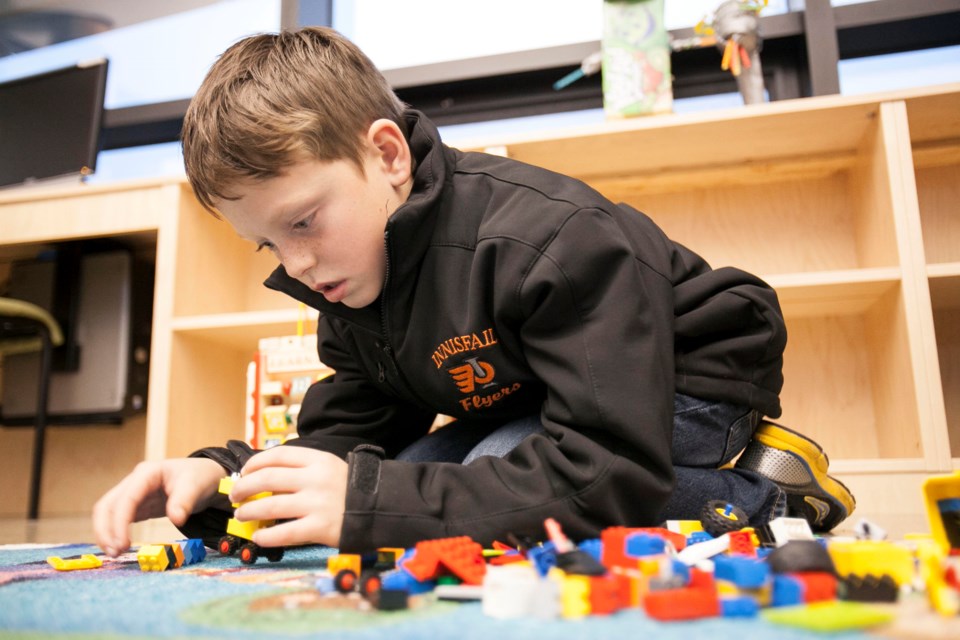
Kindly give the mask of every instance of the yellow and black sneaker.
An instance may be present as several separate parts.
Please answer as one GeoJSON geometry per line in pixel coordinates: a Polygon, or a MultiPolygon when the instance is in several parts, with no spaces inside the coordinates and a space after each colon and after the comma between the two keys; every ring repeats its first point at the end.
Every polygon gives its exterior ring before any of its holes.
{"type": "Polygon", "coordinates": [[[803,435],[785,427],[763,420],[753,435],[752,439],[736,463],[735,468],[751,470],[777,483],[787,494],[788,516],[805,518],[815,532],[826,532],[834,528],[854,511],[856,503],[853,495],[839,480],[827,475],[829,460],[827,455],[817,443],[803,435]]]}

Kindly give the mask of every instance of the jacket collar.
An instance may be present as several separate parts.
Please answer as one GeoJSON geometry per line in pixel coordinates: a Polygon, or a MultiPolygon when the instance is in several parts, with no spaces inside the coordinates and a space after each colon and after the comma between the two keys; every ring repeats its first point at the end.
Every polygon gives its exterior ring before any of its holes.
{"type": "MultiPolygon", "coordinates": [[[[325,314],[342,318],[377,333],[384,331],[381,308],[384,298],[395,301],[409,299],[420,264],[431,242],[438,210],[437,204],[441,198],[445,181],[453,163],[452,152],[442,144],[438,131],[431,121],[418,111],[409,110],[404,114],[408,129],[408,140],[414,161],[414,183],[409,197],[391,216],[387,223],[385,233],[385,249],[387,253],[387,279],[384,290],[375,303],[360,309],[353,309],[339,303],[330,303],[319,293],[287,275],[282,265],[278,266],[264,282],[265,287],[282,292],[325,314]]],[[[396,325],[401,318],[392,317],[392,324],[396,325]]]]}

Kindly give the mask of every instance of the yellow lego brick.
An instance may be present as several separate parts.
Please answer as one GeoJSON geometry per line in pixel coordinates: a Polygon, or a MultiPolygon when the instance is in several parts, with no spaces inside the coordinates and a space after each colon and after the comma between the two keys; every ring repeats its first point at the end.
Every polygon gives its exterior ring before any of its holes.
{"type": "Polygon", "coordinates": [[[589,615],[591,611],[589,596],[590,592],[590,582],[588,576],[572,575],[564,575],[560,585],[561,612],[562,618],[580,618],[589,615]]]}
{"type": "Polygon", "coordinates": [[[960,592],[957,591],[946,582],[944,561],[945,557],[940,548],[939,543],[931,539],[920,543],[916,552],[920,576],[924,583],[927,596],[931,606],[941,615],[945,617],[956,617],[960,612],[960,592]]]}
{"type": "Polygon", "coordinates": [[[924,500],[931,532],[943,552],[948,553],[951,549],[960,548],[960,535],[955,524],[951,527],[946,526],[947,517],[943,514],[948,511],[955,515],[960,508],[960,469],[950,474],[927,478],[923,483],[924,500]]]}
{"type": "Polygon", "coordinates": [[[352,571],[358,576],[361,574],[361,556],[354,554],[340,554],[329,557],[327,564],[327,568],[331,575],[336,575],[340,570],[348,569],[352,571]]]}
{"type": "Polygon", "coordinates": [[[685,536],[690,536],[693,532],[703,531],[703,527],[701,521],[697,520],[668,520],[665,527],[670,531],[681,534],[685,536]]]}
{"type": "Polygon", "coordinates": [[[914,566],[912,554],[908,548],[888,541],[860,540],[848,542],[830,542],[827,548],[839,576],[855,575],[860,576],[872,575],[879,576],[888,575],[899,585],[909,584],[914,576],[914,566]]]}
{"type": "Polygon", "coordinates": [[[65,559],[58,556],[51,556],[47,558],[47,562],[55,569],[59,571],[68,571],[98,568],[102,566],[102,561],[96,556],[92,554],[84,554],[77,558],[71,558],[65,559]]]}
{"type": "Polygon", "coordinates": [[[167,569],[169,565],[169,559],[166,551],[162,546],[156,545],[145,545],[140,547],[137,554],[137,558],[141,571],[163,571],[167,569]]]}

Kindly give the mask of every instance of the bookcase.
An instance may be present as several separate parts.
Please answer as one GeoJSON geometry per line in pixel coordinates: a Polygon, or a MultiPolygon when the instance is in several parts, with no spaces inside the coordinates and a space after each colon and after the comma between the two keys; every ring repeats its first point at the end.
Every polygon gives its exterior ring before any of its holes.
{"type": "MultiPolygon", "coordinates": [[[[923,524],[920,482],[930,474],[960,468],[960,84],[865,96],[810,98],[693,115],[669,115],[533,134],[451,142],[460,148],[490,151],[581,178],[615,201],[624,201],[650,215],[670,236],[704,256],[713,266],[734,265],[760,275],[778,290],[788,327],[782,423],[813,436],[830,453],[831,470],[857,494],[859,516],[923,524]]],[[[261,337],[292,334],[299,316],[295,302],[260,286],[274,266],[272,259],[235,237],[228,225],[202,210],[182,180],[98,191],[111,225],[125,219],[113,209],[156,211],[140,234],[156,245],[157,277],[149,407],[138,455],[153,459],[187,454],[196,448],[243,436],[245,368],[261,337]]],[[[0,199],[0,258],[48,240],[42,233],[22,231],[34,223],[34,213],[90,197],[87,189],[28,199],[0,199]]],[[[81,495],[68,504],[91,505],[98,495],[81,495]]],[[[119,469],[110,469],[103,477],[105,488],[118,479],[119,469]]],[[[121,233],[105,225],[88,235],[121,233]]]]}

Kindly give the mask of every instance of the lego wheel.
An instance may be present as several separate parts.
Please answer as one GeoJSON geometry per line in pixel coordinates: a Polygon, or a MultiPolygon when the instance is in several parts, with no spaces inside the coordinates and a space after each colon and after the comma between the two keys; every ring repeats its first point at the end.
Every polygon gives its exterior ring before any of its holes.
{"type": "Polygon", "coordinates": [[[240,559],[242,563],[250,565],[255,563],[259,555],[259,547],[253,543],[244,544],[240,549],[240,559]]]}
{"type": "Polygon", "coordinates": [[[269,562],[278,562],[283,559],[284,553],[284,549],[282,548],[262,549],[261,550],[269,562]]]}
{"type": "Polygon", "coordinates": [[[220,538],[217,548],[221,555],[229,556],[234,554],[238,547],[237,539],[232,536],[228,535],[220,538]]]}
{"type": "Polygon", "coordinates": [[[357,585],[357,574],[353,571],[349,569],[342,569],[334,576],[334,587],[341,593],[348,593],[353,591],[357,585]]]}
{"type": "Polygon", "coordinates": [[[743,510],[722,500],[712,500],[707,503],[701,513],[701,523],[705,531],[715,537],[747,527],[749,523],[749,518],[743,510]]]}
{"type": "Polygon", "coordinates": [[[380,592],[382,584],[380,572],[375,570],[366,570],[361,573],[359,581],[359,589],[361,594],[366,597],[369,597],[380,592]]]}

